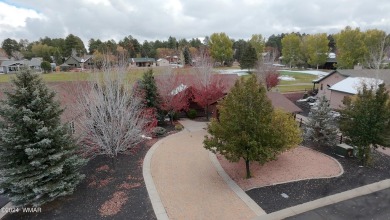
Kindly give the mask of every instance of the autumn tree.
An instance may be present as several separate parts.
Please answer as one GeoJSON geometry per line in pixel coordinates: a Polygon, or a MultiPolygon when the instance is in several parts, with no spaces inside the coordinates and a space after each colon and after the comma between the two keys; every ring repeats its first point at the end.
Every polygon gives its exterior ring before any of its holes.
{"type": "Polygon", "coordinates": [[[225,60],[226,61],[232,59],[233,55],[233,50],[232,48],[233,44],[232,42],[226,34],[222,32],[223,33],[213,33],[210,37],[208,44],[209,44],[211,57],[215,60],[219,62],[223,65],[225,60]]]}
{"type": "Polygon", "coordinates": [[[195,66],[193,69],[194,71],[193,78],[191,81],[191,85],[193,88],[194,101],[198,103],[198,104],[205,109],[207,120],[209,120],[209,106],[210,102],[215,100],[223,96],[223,92],[225,88],[224,82],[219,74],[214,74],[212,71],[213,66],[210,57],[205,53],[201,53],[200,57],[197,61],[195,66]]]}
{"type": "Polygon", "coordinates": [[[160,108],[168,113],[172,124],[174,113],[178,112],[182,110],[188,110],[189,105],[187,92],[188,86],[182,79],[178,73],[173,72],[171,68],[169,67],[164,69],[163,73],[156,77],[156,81],[158,92],[161,102],[160,108]]]}
{"type": "Polygon", "coordinates": [[[366,55],[364,59],[365,66],[369,68],[378,70],[384,67],[383,64],[386,58],[387,53],[390,51],[390,39],[386,34],[384,31],[379,30],[375,29],[370,29],[372,30],[367,30],[364,34],[364,41],[367,51],[366,55]]]}
{"type": "Polygon", "coordinates": [[[344,136],[348,137],[347,142],[358,148],[358,157],[362,162],[363,165],[368,165],[371,161],[371,149],[373,148],[389,146],[390,142],[390,105],[388,92],[384,84],[376,85],[368,85],[364,84],[356,97],[353,98],[346,96],[343,101],[344,107],[341,112],[340,129],[344,136]]]}
{"type": "Polygon", "coordinates": [[[306,140],[312,141],[320,146],[329,146],[331,147],[337,145],[337,132],[338,128],[337,128],[335,119],[331,113],[332,109],[330,108],[329,103],[325,96],[321,96],[318,101],[317,105],[311,108],[308,119],[308,121],[306,124],[304,136],[306,140]]]}
{"type": "Polygon", "coordinates": [[[264,50],[265,44],[265,40],[261,34],[253,34],[250,40],[249,41],[249,45],[250,43],[255,50],[256,52],[257,59],[260,59],[264,50]]]}
{"type": "Polygon", "coordinates": [[[364,42],[364,36],[362,32],[361,32],[359,28],[353,29],[348,26],[339,33],[335,35],[336,44],[337,50],[337,67],[340,68],[351,69],[360,62],[360,64],[364,61],[364,57],[366,53],[366,48],[364,42]]]}
{"type": "Polygon", "coordinates": [[[301,58],[301,40],[299,36],[293,33],[291,34],[285,35],[281,41],[282,45],[283,62],[289,64],[290,68],[293,66],[297,65],[301,58]]]}
{"type": "Polygon", "coordinates": [[[278,68],[277,67],[273,65],[273,63],[277,56],[277,50],[273,48],[273,51],[267,53],[267,55],[265,56],[257,62],[256,67],[256,75],[258,80],[261,85],[264,85],[268,92],[269,91],[280,83],[278,68]]]}
{"type": "Polygon", "coordinates": [[[299,128],[292,115],[279,111],[274,111],[271,102],[267,97],[265,88],[258,83],[255,75],[251,75],[250,79],[237,81],[230,93],[222,100],[218,106],[219,113],[219,119],[212,119],[207,129],[210,135],[207,135],[204,141],[205,148],[215,153],[217,152],[225,156],[229,161],[236,162],[242,158],[245,162],[246,166],[246,177],[251,178],[250,167],[250,161],[256,161],[262,164],[274,159],[282,152],[287,149],[297,146],[301,141],[301,133],[299,128]]]}
{"type": "Polygon", "coordinates": [[[241,69],[248,69],[249,71],[250,72],[255,66],[257,62],[258,58],[256,50],[251,44],[248,44],[241,59],[240,64],[241,69]]]}
{"type": "Polygon", "coordinates": [[[87,162],[77,154],[78,145],[71,135],[66,124],[62,124],[60,118],[63,111],[60,107],[60,103],[55,100],[55,92],[49,90],[38,74],[33,74],[30,70],[24,69],[12,79],[12,89],[5,93],[7,98],[1,102],[0,111],[0,167],[2,171],[0,175],[0,191],[5,195],[18,207],[30,205],[38,207],[59,197],[72,194],[77,186],[85,176],[80,174],[80,168],[87,162]]]}
{"type": "Polygon", "coordinates": [[[327,60],[328,56],[329,48],[328,46],[329,42],[325,33],[321,33],[323,34],[319,34],[309,35],[305,36],[305,45],[308,58],[308,63],[312,66],[316,66],[317,70],[320,65],[321,65],[325,64],[327,60]]]}

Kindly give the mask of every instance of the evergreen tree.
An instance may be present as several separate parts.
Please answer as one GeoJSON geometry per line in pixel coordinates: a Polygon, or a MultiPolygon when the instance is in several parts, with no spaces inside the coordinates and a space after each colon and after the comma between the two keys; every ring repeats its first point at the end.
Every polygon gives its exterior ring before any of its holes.
{"type": "Polygon", "coordinates": [[[140,82],[140,89],[144,95],[145,99],[145,103],[146,107],[151,108],[159,109],[160,107],[160,100],[157,88],[152,69],[148,69],[143,75],[142,79],[140,82]]]}
{"type": "Polygon", "coordinates": [[[219,119],[213,119],[208,127],[208,131],[211,136],[206,136],[204,142],[205,148],[213,152],[217,152],[223,155],[230,161],[235,162],[242,158],[246,161],[246,177],[251,178],[249,165],[251,161],[256,161],[262,164],[268,161],[275,159],[277,155],[287,149],[297,146],[301,141],[301,134],[300,130],[292,116],[284,112],[278,111],[274,111],[271,102],[267,97],[265,87],[257,83],[256,75],[252,75],[249,79],[237,81],[232,90],[218,106],[219,115],[219,119]]]}
{"type": "Polygon", "coordinates": [[[241,69],[249,69],[249,71],[254,68],[257,61],[258,60],[257,57],[256,49],[250,44],[248,44],[241,59],[240,65],[241,69]]]}
{"type": "Polygon", "coordinates": [[[190,52],[188,47],[185,47],[184,50],[183,54],[184,56],[185,63],[186,65],[190,65],[192,63],[191,56],[190,52]]]}
{"type": "Polygon", "coordinates": [[[307,140],[312,141],[316,143],[320,146],[335,146],[337,143],[337,129],[336,122],[331,112],[331,107],[330,109],[329,103],[325,96],[320,97],[316,106],[312,108],[309,114],[308,121],[305,129],[304,138],[307,140]]]}
{"type": "Polygon", "coordinates": [[[38,75],[32,74],[30,70],[25,69],[16,75],[16,78],[12,79],[13,89],[6,93],[7,99],[1,102],[0,111],[1,120],[0,125],[0,189],[17,206],[24,206],[29,205],[38,206],[51,201],[58,197],[67,195],[72,193],[77,185],[85,176],[79,173],[79,169],[86,161],[76,154],[76,144],[68,131],[68,126],[61,124],[60,117],[63,111],[58,102],[54,101],[55,93],[49,90],[38,75]]]}

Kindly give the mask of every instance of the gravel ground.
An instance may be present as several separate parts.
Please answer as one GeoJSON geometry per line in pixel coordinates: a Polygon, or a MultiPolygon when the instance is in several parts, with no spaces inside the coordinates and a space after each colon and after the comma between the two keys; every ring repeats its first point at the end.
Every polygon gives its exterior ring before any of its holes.
{"type": "Polygon", "coordinates": [[[337,159],[340,162],[344,169],[344,174],[339,177],[327,179],[317,179],[307,180],[283,184],[272,186],[268,186],[247,191],[247,194],[256,202],[268,213],[274,212],[282,209],[300,204],[345,191],[386,179],[390,178],[390,157],[386,155],[376,151],[373,153],[374,161],[370,167],[360,167],[359,161],[355,158],[342,158],[334,155],[329,148],[319,148],[318,150],[337,159]],[[282,193],[288,194],[288,199],[281,196],[282,193]]]}
{"type": "Polygon", "coordinates": [[[142,176],[142,164],[144,156],[150,147],[156,140],[152,140],[147,143],[141,145],[127,154],[119,155],[114,166],[111,158],[104,156],[99,156],[93,159],[82,169],[86,176],[84,180],[77,188],[73,195],[59,198],[52,202],[41,207],[42,212],[38,213],[24,213],[20,212],[6,215],[2,220],[9,220],[13,219],[21,220],[28,219],[51,220],[56,219],[60,220],[81,219],[156,219],[142,176]]]}
{"type": "Polygon", "coordinates": [[[243,159],[235,163],[230,162],[221,155],[216,155],[220,163],[224,169],[235,182],[244,190],[248,190],[269,185],[297,180],[319,178],[323,177],[324,178],[334,177],[341,174],[342,170],[336,160],[332,158],[311,149],[304,147],[298,147],[285,152],[278,156],[277,160],[271,161],[261,165],[253,161],[250,166],[252,178],[246,179],[246,174],[245,163],[243,159]]]}

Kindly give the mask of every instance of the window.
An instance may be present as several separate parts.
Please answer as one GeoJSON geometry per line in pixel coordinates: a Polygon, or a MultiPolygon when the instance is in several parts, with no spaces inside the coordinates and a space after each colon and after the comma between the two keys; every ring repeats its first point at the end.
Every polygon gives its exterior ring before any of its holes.
{"type": "Polygon", "coordinates": [[[75,132],[75,128],[74,121],[71,121],[69,124],[69,126],[71,134],[74,134],[75,132]]]}
{"type": "Polygon", "coordinates": [[[320,90],[323,90],[323,84],[321,82],[320,90]]]}

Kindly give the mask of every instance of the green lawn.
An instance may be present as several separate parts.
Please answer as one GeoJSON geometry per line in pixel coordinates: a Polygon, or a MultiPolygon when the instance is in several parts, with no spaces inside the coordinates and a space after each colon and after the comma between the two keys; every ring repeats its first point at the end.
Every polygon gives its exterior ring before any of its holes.
{"type": "MultiPolygon", "coordinates": [[[[55,82],[74,81],[85,81],[90,79],[92,74],[87,72],[53,72],[55,73],[41,74],[41,75],[44,81],[47,82],[55,82]]],[[[144,68],[137,69],[135,68],[133,69],[132,69],[127,72],[127,76],[130,81],[134,81],[141,78],[143,73],[148,70],[144,68]]],[[[14,76],[14,74],[2,74],[4,75],[0,75],[0,83],[10,82],[10,78],[14,76]]],[[[155,74],[157,74],[161,73],[161,69],[157,68],[152,69],[154,70],[155,74]]]]}

